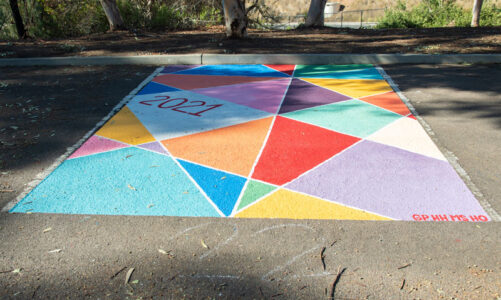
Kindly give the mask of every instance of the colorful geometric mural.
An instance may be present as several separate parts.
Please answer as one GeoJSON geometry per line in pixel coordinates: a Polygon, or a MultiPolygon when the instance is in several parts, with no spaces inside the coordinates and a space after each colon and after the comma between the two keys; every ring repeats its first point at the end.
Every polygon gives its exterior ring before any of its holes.
{"type": "Polygon", "coordinates": [[[82,214],[188,216],[257,218],[392,220],[486,221],[490,219],[467,187],[396,93],[372,65],[195,65],[166,67],[128,103],[10,211],[15,213],[32,212],[82,214]]]}

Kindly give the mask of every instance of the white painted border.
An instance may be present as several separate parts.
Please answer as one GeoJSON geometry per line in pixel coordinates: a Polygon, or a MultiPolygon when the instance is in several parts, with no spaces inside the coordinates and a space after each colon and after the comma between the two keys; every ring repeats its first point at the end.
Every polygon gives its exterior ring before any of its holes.
{"type": "Polygon", "coordinates": [[[149,76],[144,80],[133,90],[126,96],[103,118],[75,144],[72,146],[67,148],[66,152],[57,159],[50,167],[36,175],[35,179],[28,183],[26,188],[13,200],[8,203],[2,208],[2,212],[8,212],[49,175],[72,154],[111,118],[124,106],[148,83],[163,70],[164,67],[159,67],[149,76]]]}
{"type": "MultiPolygon", "coordinates": [[[[473,182],[470,177],[461,165],[460,166],[459,160],[454,154],[454,153],[443,147],[441,147],[442,152],[448,161],[459,175],[477,199],[479,203],[486,212],[490,216],[492,221],[501,222],[501,217],[498,213],[485,198],[482,193],[473,182]]],[[[423,127],[427,133],[432,139],[435,144],[437,144],[435,136],[435,134],[429,125],[418,113],[410,101],[401,91],[398,86],[384,70],[381,66],[375,66],[383,77],[398,95],[423,127]]]]}

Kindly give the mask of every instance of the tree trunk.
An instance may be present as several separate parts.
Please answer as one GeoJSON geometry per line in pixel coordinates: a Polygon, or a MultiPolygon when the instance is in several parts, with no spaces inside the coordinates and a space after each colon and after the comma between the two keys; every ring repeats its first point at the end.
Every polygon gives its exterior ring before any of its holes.
{"type": "Polygon", "coordinates": [[[18,3],[17,0],[9,0],[12,13],[15,23],[19,39],[25,38],[28,36],[27,35],[19,9],[18,3]]]}
{"type": "Polygon", "coordinates": [[[226,30],[226,36],[230,38],[243,38],[247,36],[247,19],[245,11],[245,0],[223,0],[223,7],[225,20],[226,30]]]}
{"type": "Polygon", "coordinates": [[[116,1],[117,0],[100,0],[101,4],[103,8],[107,18],[110,25],[110,30],[113,31],[121,29],[125,29],[124,23],[119,11],[116,1]]]}
{"type": "Polygon", "coordinates": [[[310,6],[309,9],[305,23],[305,27],[325,26],[324,25],[324,11],[327,0],[311,0],[310,6]]]}
{"type": "Polygon", "coordinates": [[[472,12],[472,16],[471,27],[478,27],[479,25],[480,15],[481,9],[483,2],[483,0],[474,0],[474,4],[472,12]]]}

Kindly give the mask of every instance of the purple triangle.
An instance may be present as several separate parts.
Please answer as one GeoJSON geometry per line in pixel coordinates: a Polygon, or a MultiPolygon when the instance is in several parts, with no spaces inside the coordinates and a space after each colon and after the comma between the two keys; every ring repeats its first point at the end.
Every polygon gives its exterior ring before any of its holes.
{"type": "Polygon", "coordinates": [[[290,85],[282,105],[279,112],[281,114],[294,111],[313,107],[348,100],[352,98],[312,84],[299,79],[293,79],[290,85]]]}
{"type": "Polygon", "coordinates": [[[400,149],[381,144],[368,141],[362,141],[288,184],[284,187],[289,189],[365,210],[400,220],[413,220],[413,215],[417,214],[434,215],[487,215],[468,188],[450,165],[446,162],[400,149]]]}
{"type": "Polygon", "coordinates": [[[139,145],[138,147],[145,149],[162,154],[168,155],[167,151],[166,151],[160,143],[155,141],[156,142],[152,142],[144,144],[139,145]]]}

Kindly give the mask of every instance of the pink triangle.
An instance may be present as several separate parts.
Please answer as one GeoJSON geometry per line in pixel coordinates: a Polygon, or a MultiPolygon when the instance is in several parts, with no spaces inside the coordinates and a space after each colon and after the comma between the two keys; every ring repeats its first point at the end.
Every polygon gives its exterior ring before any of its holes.
{"type": "Polygon", "coordinates": [[[95,135],[94,135],[85,142],[85,143],[72,154],[68,159],[72,159],[75,158],[109,151],[126,147],[128,147],[128,145],[118,142],[111,140],[95,135]]]}
{"type": "Polygon", "coordinates": [[[146,143],[146,144],[139,145],[139,147],[145,149],[155,152],[167,155],[169,154],[167,152],[160,143],[155,141],[155,142],[146,143]]]}
{"type": "Polygon", "coordinates": [[[274,80],[254,82],[206,88],[191,90],[194,92],[202,94],[211,97],[217,98],[238,104],[250,107],[275,114],[278,110],[288,86],[290,82],[290,79],[277,79],[279,80],[274,80]]]}

